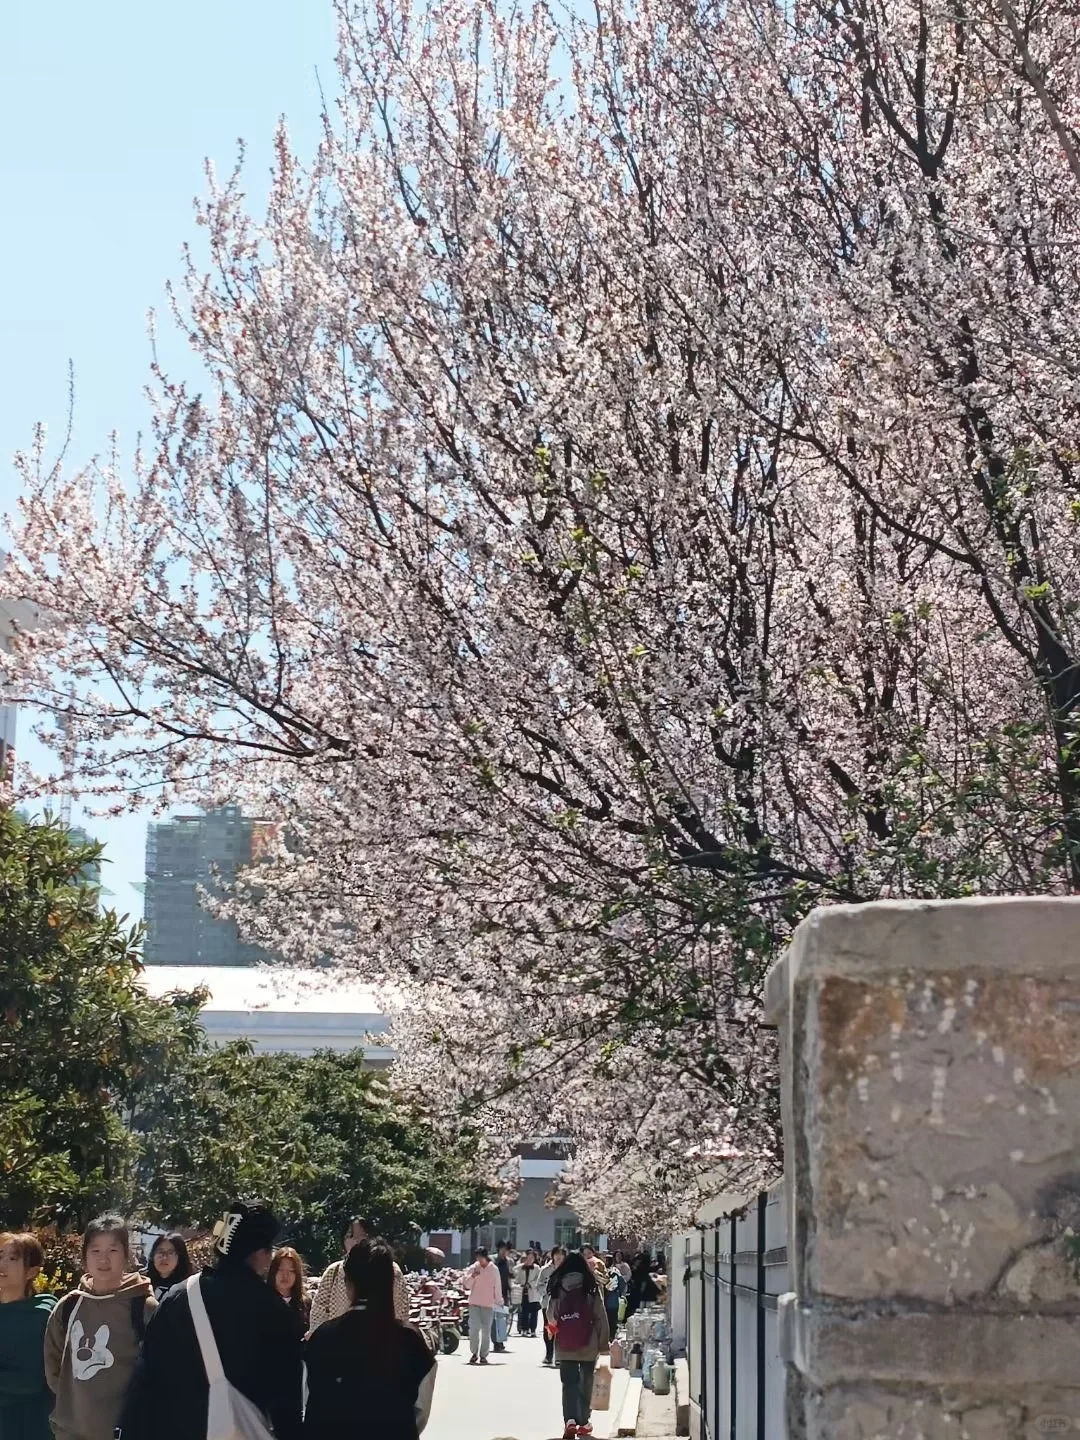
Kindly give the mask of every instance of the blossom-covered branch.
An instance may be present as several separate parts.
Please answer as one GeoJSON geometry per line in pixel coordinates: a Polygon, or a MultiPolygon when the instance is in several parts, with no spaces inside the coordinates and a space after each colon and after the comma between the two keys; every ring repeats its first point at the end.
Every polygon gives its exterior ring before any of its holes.
{"type": "Polygon", "coordinates": [[[26,696],[67,709],[86,787],[249,802],[285,822],[290,845],[257,872],[247,925],[296,960],[336,957],[410,996],[398,1017],[403,1063],[453,1104],[482,1111],[493,1128],[562,1126],[579,1140],[572,1181],[592,1216],[629,1223],[686,1207],[721,1165],[761,1178],[779,1163],[773,1037],[759,1023],[763,970],[811,904],[880,896],[1075,889],[1080,881],[1080,783],[1076,772],[1079,355],[1076,190],[1061,136],[1075,132],[1077,35],[1068,7],[1053,2],[1008,20],[991,0],[958,9],[927,0],[603,4],[589,23],[535,6],[373,3],[340,12],[340,93],[317,154],[305,164],[281,131],[268,214],[252,218],[235,174],[200,207],[210,261],[191,261],[175,310],[206,370],[201,393],[158,373],[154,433],[129,477],[112,464],[70,475],[38,451],[26,458],[22,528],[4,584],[56,619],[23,646],[18,681],[26,696]]]}

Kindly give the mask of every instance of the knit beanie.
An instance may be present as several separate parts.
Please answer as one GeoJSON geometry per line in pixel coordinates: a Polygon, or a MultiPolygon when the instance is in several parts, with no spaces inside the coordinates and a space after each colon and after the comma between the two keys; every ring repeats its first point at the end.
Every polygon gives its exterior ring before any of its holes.
{"type": "Polygon", "coordinates": [[[272,1248],[280,1232],[279,1222],[268,1205],[260,1200],[236,1200],[230,1205],[223,1218],[215,1227],[215,1251],[222,1262],[241,1263],[258,1250],[272,1248]]]}

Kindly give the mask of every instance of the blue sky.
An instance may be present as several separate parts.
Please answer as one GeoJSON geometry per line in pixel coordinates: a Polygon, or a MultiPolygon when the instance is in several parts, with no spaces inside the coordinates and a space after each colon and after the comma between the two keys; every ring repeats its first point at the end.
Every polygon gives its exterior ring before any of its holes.
{"type": "MultiPolygon", "coordinates": [[[[146,416],[142,391],[148,372],[147,310],[163,311],[165,281],[179,276],[181,246],[201,236],[192,219],[192,199],[203,191],[203,159],[230,171],[240,137],[247,143],[248,194],[259,204],[265,194],[274,125],[283,113],[301,153],[310,153],[318,137],[319,85],[333,94],[334,18],[329,0],[186,0],[182,6],[118,0],[94,7],[81,0],[23,1],[7,8],[0,56],[0,181],[4,224],[0,229],[0,513],[10,512],[18,488],[10,457],[30,441],[33,424],[43,420],[58,439],[66,421],[69,359],[75,366],[76,406],[72,459],[79,460],[104,448],[111,430],[119,432],[121,453],[129,453],[146,416]]],[[[143,878],[145,820],[83,821],[109,848],[105,880],[120,911],[141,915],[141,898],[130,886],[143,878]]],[[[159,341],[170,366],[189,364],[161,317],[159,341]]],[[[36,760],[24,715],[19,734],[19,753],[36,760]]]]}

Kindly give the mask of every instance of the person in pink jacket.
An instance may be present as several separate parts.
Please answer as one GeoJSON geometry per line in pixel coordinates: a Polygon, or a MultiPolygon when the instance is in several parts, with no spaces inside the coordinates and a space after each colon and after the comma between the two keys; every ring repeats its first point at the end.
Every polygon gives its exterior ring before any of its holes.
{"type": "Polygon", "coordinates": [[[469,1314],[470,1364],[487,1365],[495,1309],[503,1304],[502,1281],[499,1271],[492,1263],[487,1249],[482,1247],[477,1250],[476,1262],[465,1272],[464,1281],[469,1300],[469,1314]]]}

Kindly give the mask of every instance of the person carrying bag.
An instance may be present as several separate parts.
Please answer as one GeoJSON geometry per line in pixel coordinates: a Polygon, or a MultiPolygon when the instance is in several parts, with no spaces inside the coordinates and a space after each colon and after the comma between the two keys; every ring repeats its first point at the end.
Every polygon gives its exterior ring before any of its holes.
{"type": "Polygon", "coordinates": [[[266,1282],[279,1225],[270,1208],[256,1199],[235,1201],[217,1228],[214,1267],[172,1289],[147,1326],[145,1343],[116,1440],[268,1440],[302,1440],[303,1359],[301,1341],[287,1305],[266,1282]]]}
{"type": "Polygon", "coordinates": [[[595,1276],[582,1254],[570,1253],[550,1280],[547,1318],[555,1327],[555,1344],[562,1385],[564,1428],[563,1440],[586,1440],[593,1435],[591,1411],[610,1402],[610,1371],[606,1368],[593,1396],[598,1357],[608,1349],[610,1340],[606,1308],[595,1276]]]}
{"type": "Polygon", "coordinates": [[[191,1315],[209,1386],[207,1430],[207,1440],[274,1440],[257,1407],[227,1380],[202,1296],[199,1275],[194,1275],[185,1282],[191,1315]]]}

